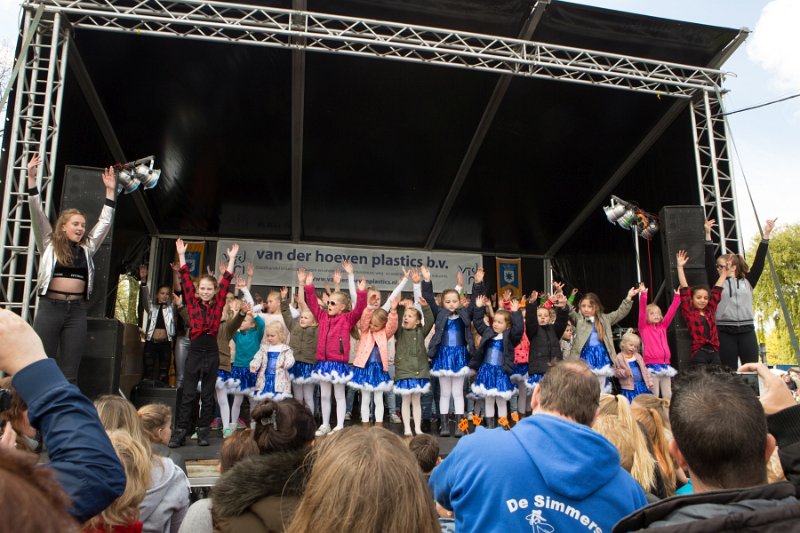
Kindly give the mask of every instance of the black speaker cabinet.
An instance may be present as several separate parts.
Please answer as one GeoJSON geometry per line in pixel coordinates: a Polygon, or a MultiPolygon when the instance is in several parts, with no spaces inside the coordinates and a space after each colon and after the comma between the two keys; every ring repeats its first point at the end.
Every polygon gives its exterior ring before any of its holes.
{"type": "Polygon", "coordinates": [[[87,351],[81,362],[78,375],[78,386],[87,397],[92,398],[104,394],[122,394],[129,398],[134,385],[140,381],[142,376],[142,345],[137,328],[114,319],[96,318],[88,317],[87,322],[88,336],[87,351]]]}
{"type": "Polygon", "coordinates": [[[177,419],[177,389],[169,387],[157,387],[154,381],[144,380],[135,386],[132,392],[131,400],[137,409],[147,404],[160,403],[170,406],[173,422],[177,419]]]}
{"type": "MultiPolygon", "coordinates": [[[[105,200],[105,188],[102,181],[102,175],[103,169],[77,166],[66,166],[60,209],[75,208],[80,210],[86,215],[87,230],[91,230],[97,222],[105,200]]],[[[92,297],[87,306],[87,316],[101,318],[105,317],[107,305],[107,296],[111,288],[109,283],[111,252],[111,245],[113,233],[113,227],[108,233],[101,246],[94,255],[95,275],[92,297]]]]}
{"type": "MultiPolygon", "coordinates": [[[[704,212],[702,206],[665,206],[659,214],[661,225],[661,233],[665,278],[669,290],[665,291],[666,299],[657,303],[665,310],[672,299],[672,291],[678,287],[677,266],[676,253],[685,249],[690,261],[684,269],[689,286],[709,285],[704,266],[704,212]]],[[[690,359],[691,339],[679,311],[668,332],[668,339],[672,355],[672,364],[676,369],[685,368],[690,359]]]]}

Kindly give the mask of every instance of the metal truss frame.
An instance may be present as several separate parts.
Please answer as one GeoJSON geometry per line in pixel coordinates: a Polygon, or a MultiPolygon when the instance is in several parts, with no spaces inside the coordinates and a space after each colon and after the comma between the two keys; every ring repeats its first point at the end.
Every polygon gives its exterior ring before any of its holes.
{"type": "Polygon", "coordinates": [[[55,167],[64,83],[66,75],[69,32],[60,16],[46,13],[34,22],[34,13],[26,9],[23,28],[25,38],[32,34],[30,44],[23,57],[17,58],[22,65],[15,83],[14,118],[8,132],[10,136],[8,160],[4,181],[2,210],[0,224],[0,305],[19,313],[24,319],[30,319],[36,300],[35,272],[36,264],[35,240],[27,207],[27,163],[31,156],[38,153],[42,155],[37,181],[45,212],[49,212],[51,204],[52,171],[55,167]]]}
{"type": "MultiPolygon", "coordinates": [[[[28,212],[24,209],[26,162],[33,153],[44,154],[38,181],[45,210],[49,211],[64,79],[66,74],[69,28],[126,33],[343,54],[459,68],[504,75],[544,79],[666,96],[692,101],[692,120],[702,204],[719,219],[723,250],[738,249],[738,228],[735,218],[734,194],[723,119],[719,119],[720,95],[724,75],[720,70],[554,45],[526,40],[414,25],[236,3],[190,0],[26,0],[23,33],[35,33],[27,54],[17,60],[23,63],[16,81],[14,113],[0,227],[0,303],[29,318],[35,301],[35,247],[28,212]],[[32,24],[34,9],[46,13],[41,24],[32,24]]],[[[298,202],[300,192],[293,189],[293,206],[298,202]]],[[[293,235],[300,234],[293,222],[293,235]]]]}
{"type": "Polygon", "coordinates": [[[704,209],[706,219],[715,219],[717,223],[716,233],[720,253],[743,253],[737,214],[735,185],[729,153],[727,130],[721,93],[705,91],[699,94],[690,103],[691,117],[700,202],[704,209]]]}

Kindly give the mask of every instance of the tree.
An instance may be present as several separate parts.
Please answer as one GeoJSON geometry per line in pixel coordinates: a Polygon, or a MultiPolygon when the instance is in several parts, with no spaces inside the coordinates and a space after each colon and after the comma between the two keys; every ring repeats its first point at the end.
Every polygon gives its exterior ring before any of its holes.
{"type": "MultiPolygon", "coordinates": [[[[798,364],[791,344],[786,322],[783,315],[768,263],[756,287],[754,294],[754,308],[759,340],[766,344],[768,361],[772,364],[798,364]]],[[[793,224],[783,227],[779,227],[772,233],[769,248],[795,330],[800,322],[800,224],[793,224]]],[[[748,253],[749,258],[754,257],[759,240],[755,239],[748,253]]]]}

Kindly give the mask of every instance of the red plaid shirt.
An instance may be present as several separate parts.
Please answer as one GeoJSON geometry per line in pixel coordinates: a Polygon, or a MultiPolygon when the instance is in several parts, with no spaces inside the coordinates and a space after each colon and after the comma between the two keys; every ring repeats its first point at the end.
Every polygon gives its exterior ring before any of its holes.
{"type": "Polygon", "coordinates": [[[721,287],[715,286],[710,290],[708,303],[702,315],[692,304],[691,290],[687,287],[680,287],[681,311],[684,321],[691,336],[691,351],[692,357],[702,346],[709,345],[715,350],[719,350],[720,346],[716,324],[716,312],[722,291],[721,287]]]}
{"type": "Polygon", "coordinates": [[[224,307],[226,294],[231,284],[232,276],[231,272],[225,272],[218,283],[218,291],[213,299],[206,303],[201,301],[196,297],[193,283],[187,266],[183,265],[180,270],[182,287],[190,321],[190,339],[195,339],[206,333],[216,337],[219,328],[222,311],[224,307]]]}

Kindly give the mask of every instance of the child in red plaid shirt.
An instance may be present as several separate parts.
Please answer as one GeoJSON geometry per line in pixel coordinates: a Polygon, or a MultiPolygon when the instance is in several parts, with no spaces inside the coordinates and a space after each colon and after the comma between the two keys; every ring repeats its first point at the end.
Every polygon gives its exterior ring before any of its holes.
{"type": "Polygon", "coordinates": [[[728,275],[728,267],[721,268],[718,282],[709,290],[701,285],[690,289],[685,275],[684,268],[689,259],[685,251],[681,250],[676,254],[677,264],[677,270],[680,286],[681,312],[692,339],[691,346],[691,364],[721,364],[719,353],[719,341],[716,323],[716,310],[721,297],[721,288],[728,275]]]}
{"type": "Polygon", "coordinates": [[[198,446],[209,446],[208,436],[214,411],[214,395],[219,363],[219,353],[216,339],[225,302],[225,298],[231,283],[233,266],[238,250],[238,243],[226,251],[229,259],[227,266],[223,263],[219,266],[222,276],[218,284],[214,276],[206,275],[200,277],[196,293],[190,276],[185,257],[186,245],[181,239],[177,239],[176,246],[180,261],[180,277],[189,318],[189,336],[191,340],[184,375],[185,386],[176,424],[176,428],[169,443],[169,447],[176,448],[184,445],[186,435],[190,432],[191,412],[196,401],[197,391],[193,384],[201,381],[201,407],[198,425],[198,446]]]}

